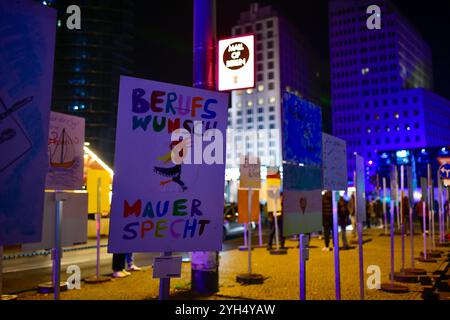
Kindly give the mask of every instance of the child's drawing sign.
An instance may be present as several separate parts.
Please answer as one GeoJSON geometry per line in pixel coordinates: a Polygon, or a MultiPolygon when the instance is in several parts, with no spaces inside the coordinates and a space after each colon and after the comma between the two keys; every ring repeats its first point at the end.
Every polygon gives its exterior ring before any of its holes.
{"type": "Polygon", "coordinates": [[[120,80],[120,86],[114,174],[111,212],[109,252],[209,251],[221,249],[223,224],[223,200],[225,169],[225,149],[228,95],[216,92],[122,76],[120,80]]]}
{"type": "Polygon", "coordinates": [[[253,156],[247,155],[240,157],[240,188],[252,188],[257,189],[261,188],[260,159],[253,156]]]}
{"type": "Polygon", "coordinates": [[[85,122],[84,118],[74,116],[56,112],[51,112],[49,130],[48,148],[49,166],[46,181],[46,188],[58,190],[76,190],[81,189],[83,185],[84,151],[84,144],[85,122]]]}
{"type": "Polygon", "coordinates": [[[43,222],[45,181],[48,165],[48,132],[52,90],[53,67],[55,47],[56,17],[56,10],[45,6],[38,2],[19,0],[17,1],[0,1],[0,197],[0,245],[11,245],[40,242],[43,222]]]}

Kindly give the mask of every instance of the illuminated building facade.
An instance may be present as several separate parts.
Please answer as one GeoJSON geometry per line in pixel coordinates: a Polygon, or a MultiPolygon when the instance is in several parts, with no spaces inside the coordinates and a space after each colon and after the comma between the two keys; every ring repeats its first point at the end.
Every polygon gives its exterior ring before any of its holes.
{"type": "MultiPolygon", "coordinates": [[[[444,147],[421,148],[394,150],[387,150],[379,151],[376,156],[377,170],[379,177],[385,177],[389,186],[390,182],[389,178],[391,167],[392,165],[401,166],[412,166],[416,188],[420,188],[420,178],[428,178],[428,165],[431,165],[431,179],[432,177],[434,187],[437,188],[438,171],[442,163],[450,161],[450,146],[442,146],[444,147]]],[[[405,179],[407,179],[406,176],[406,169],[405,172],[405,179]]],[[[405,187],[407,185],[405,180],[405,187]]]]}
{"type": "MultiPolygon", "coordinates": [[[[433,85],[431,50],[419,34],[410,23],[389,0],[368,1],[364,0],[331,0],[329,6],[329,24],[333,134],[347,141],[349,170],[349,180],[353,180],[353,171],[355,167],[354,153],[358,153],[374,166],[378,150],[392,150],[442,146],[450,144],[450,102],[431,92],[433,85]],[[367,28],[366,22],[369,16],[366,12],[368,6],[376,4],[381,7],[381,30],[371,30],[367,28]]],[[[369,165],[367,175],[373,175],[369,165]]]]}
{"type": "Polygon", "coordinates": [[[255,34],[256,55],[256,85],[255,89],[233,91],[231,106],[229,110],[229,133],[227,141],[227,173],[232,172],[238,173],[239,155],[250,154],[260,157],[262,166],[280,166],[282,162],[281,139],[280,131],[281,127],[281,104],[283,92],[288,91],[320,105],[320,65],[313,55],[307,42],[289,22],[270,6],[258,6],[258,4],[252,4],[249,11],[241,13],[239,21],[232,29],[232,35],[255,34]]]}

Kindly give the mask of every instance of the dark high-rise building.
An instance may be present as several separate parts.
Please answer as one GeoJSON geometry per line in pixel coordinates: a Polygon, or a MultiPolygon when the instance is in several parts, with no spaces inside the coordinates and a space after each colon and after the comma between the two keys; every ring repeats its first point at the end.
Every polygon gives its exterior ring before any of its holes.
{"type": "Polygon", "coordinates": [[[86,140],[91,146],[107,163],[112,164],[113,160],[119,83],[120,75],[129,75],[133,70],[134,24],[134,1],[118,0],[113,1],[105,0],[57,0],[45,2],[58,9],[58,22],[56,44],[55,67],[52,110],[65,113],[69,113],[86,119],[86,140]],[[66,13],[67,7],[74,4],[81,8],[81,30],[69,30],[66,25],[67,18],[71,15],[66,13]]]}

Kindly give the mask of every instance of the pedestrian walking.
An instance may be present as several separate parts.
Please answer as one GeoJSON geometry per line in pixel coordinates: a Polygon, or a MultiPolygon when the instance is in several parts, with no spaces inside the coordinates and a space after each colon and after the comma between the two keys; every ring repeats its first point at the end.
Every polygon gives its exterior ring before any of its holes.
{"type": "Polygon", "coordinates": [[[402,199],[402,223],[405,227],[406,232],[407,231],[410,230],[409,221],[409,213],[410,209],[409,202],[409,198],[406,196],[405,195],[402,199]]]}
{"type": "Polygon", "coordinates": [[[134,264],[134,261],[132,253],[119,253],[121,254],[114,253],[113,255],[112,264],[113,274],[113,278],[123,278],[131,275],[130,271],[140,271],[141,269],[134,264]]]}
{"type": "Polygon", "coordinates": [[[351,196],[349,201],[347,205],[348,214],[349,214],[352,226],[352,234],[353,238],[356,238],[357,236],[357,228],[356,224],[357,224],[356,218],[355,205],[355,195],[354,192],[351,196]]]}
{"type": "Polygon", "coordinates": [[[382,228],[384,227],[383,216],[383,205],[379,197],[378,196],[374,204],[374,212],[377,226],[379,227],[377,228],[382,228]]]}
{"type": "Polygon", "coordinates": [[[348,249],[349,247],[346,235],[346,228],[348,224],[349,216],[348,206],[346,202],[342,196],[341,196],[338,203],[338,219],[339,225],[341,229],[343,246],[344,249],[348,249]]]}
{"type": "Polygon", "coordinates": [[[369,200],[371,199],[366,199],[366,224],[367,228],[371,229],[371,220],[372,202],[369,200]]]}
{"type": "Polygon", "coordinates": [[[428,204],[425,202],[423,196],[420,201],[417,203],[416,208],[416,217],[417,215],[419,217],[422,233],[424,229],[425,228],[427,235],[428,233],[428,221],[429,213],[428,204]],[[424,218],[423,220],[424,206],[425,208],[425,227],[423,223],[424,218]]]}

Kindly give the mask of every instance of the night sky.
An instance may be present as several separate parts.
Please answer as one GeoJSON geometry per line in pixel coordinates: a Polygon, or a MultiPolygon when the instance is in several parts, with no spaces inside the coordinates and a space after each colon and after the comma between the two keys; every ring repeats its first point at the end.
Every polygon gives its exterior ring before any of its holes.
{"type": "MultiPolygon", "coordinates": [[[[181,1],[137,1],[136,24],[137,28],[136,43],[136,76],[154,80],[186,85],[192,85],[193,0],[181,1]]],[[[413,24],[432,48],[433,56],[434,82],[435,92],[450,99],[450,12],[447,1],[435,0],[424,1],[394,0],[394,2],[413,24]]],[[[329,54],[328,41],[328,9],[327,0],[276,1],[262,0],[259,4],[270,4],[274,7],[297,27],[299,31],[307,37],[316,53],[322,59],[328,59],[329,54]]],[[[218,38],[229,36],[231,32],[231,27],[237,22],[240,12],[247,10],[252,0],[217,0],[217,24],[218,38]]]]}

